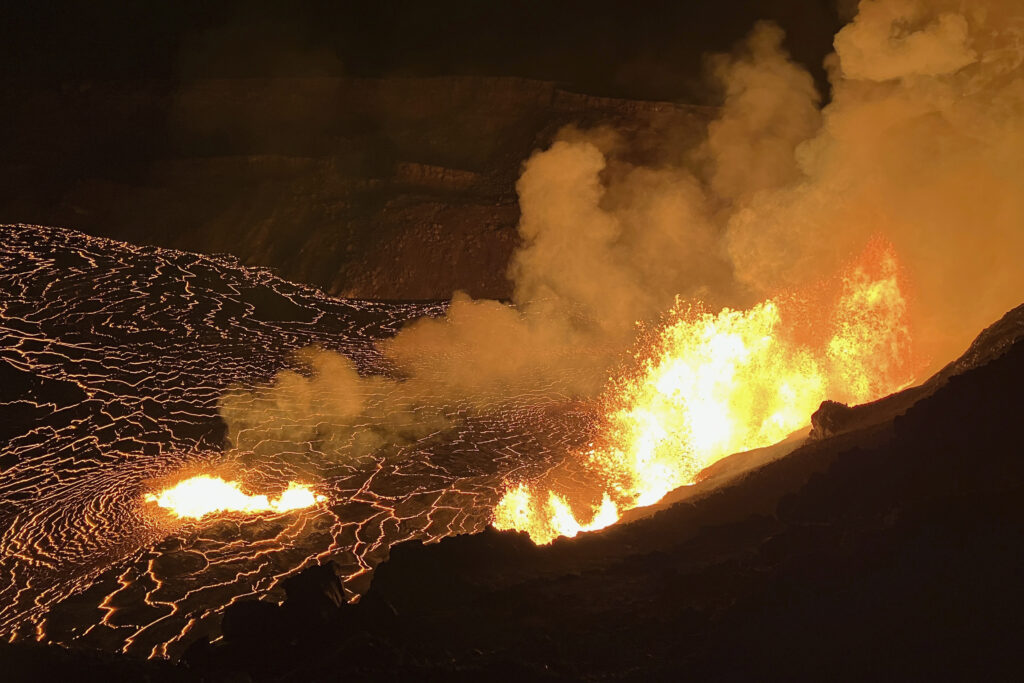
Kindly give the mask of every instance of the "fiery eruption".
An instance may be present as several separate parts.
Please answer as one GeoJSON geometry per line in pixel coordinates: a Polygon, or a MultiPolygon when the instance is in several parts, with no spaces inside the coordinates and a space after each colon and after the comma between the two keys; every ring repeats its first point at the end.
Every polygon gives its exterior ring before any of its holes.
{"type": "Polygon", "coordinates": [[[606,400],[609,407],[597,445],[581,456],[601,483],[600,502],[586,522],[579,521],[564,496],[552,491],[542,493],[522,484],[509,489],[494,510],[494,527],[527,531],[536,543],[548,543],[559,537],[602,528],[616,522],[622,511],[656,502],[670,490],[693,482],[698,472],[726,455],[774,444],[805,425],[814,409],[827,397],[859,404],[890,393],[911,382],[910,340],[906,321],[907,308],[895,254],[887,244],[875,244],[845,273],[827,316],[808,314],[807,296],[769,299],[743,311],[726,308],[714,315],[698,305],[680,305],[673,309],[636,375],[612,383],[606,400]]]}
{"type": "Polygon", "coordinates": [[[325,496],[315,494],[309,486],[290,481],[287,489],[273,500],[266,495],[252,495],[244,493],[237,482],[207,475],[199,475],[182,481],[172,487],[145,496],[145,502],[153,502],[180,518],[198,519],[217,512],[242,512],[246,513],[273,512],[281,513],[293,510],[311,507],[325,500],[325,496]]]}

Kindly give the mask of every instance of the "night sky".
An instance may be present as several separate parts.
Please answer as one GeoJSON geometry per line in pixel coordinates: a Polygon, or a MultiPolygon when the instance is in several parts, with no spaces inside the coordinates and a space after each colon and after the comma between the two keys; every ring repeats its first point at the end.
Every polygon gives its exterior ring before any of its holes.
{"type": "Polygon", "coordinates": [[[824,83],[821,61],[830,50],[832,36],[842,22],[836,0],[695,0],[622,2],[605,0],[547,2],[456,0],[381,0],[373,2],[313,0],[200,2],[124,2],[99,0],[8,3],[0,15],[0,78],[10,82],[53,83],[124,78],[183,79],[214,77],[357,75],[361,76],[470,74],[496,76],[517,76],[556,81],[568,88],[595,94],[645,99],[702,100],[714,96],[702,86],[702,54],[729,50],[759,18],[774,20],[787,30],[789,50],[824,83]]]}

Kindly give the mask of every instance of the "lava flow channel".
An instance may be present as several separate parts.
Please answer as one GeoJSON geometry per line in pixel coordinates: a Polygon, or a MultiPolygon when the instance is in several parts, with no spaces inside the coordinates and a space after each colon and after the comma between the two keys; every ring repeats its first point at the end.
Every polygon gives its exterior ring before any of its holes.
{"type": "Polygon", "coordinates": [[[583,494],[598,503],[592,505],[589,521],[581,521],[573,511],[569,495],[537,484],[510,484],[494,510],[493,525],[497,528],[525,531],[539,544],[609,526],[626,510],[655,503],[672,489],[693,483],[699,471],[728,455],[777,443],[807,424],[810,415],[826,397],[857,404],[873,400],[911,384],[913,367],[906,301],[898,262],[890,245],[876,242],[839,279],[838,294],[809,306],[810,294],[766,300],[746,310],[723,309],[715,315],[699,305],[676,305],[635,373],[613,382],[605,394],[607,409],[599,435],[590,448],[578,454],[597,485],[583,494]],[[827,310],[827,316],[810,315],[811,310],[827,310]]]}

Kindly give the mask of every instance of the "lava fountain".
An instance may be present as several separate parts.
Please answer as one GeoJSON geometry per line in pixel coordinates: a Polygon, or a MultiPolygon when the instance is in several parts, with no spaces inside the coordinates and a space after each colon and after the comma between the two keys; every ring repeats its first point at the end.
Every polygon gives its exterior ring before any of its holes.
{"type": "Polygon", "coordinates": [[[155,503],[177,517],[197,519],[219,512],[241,512],[245,513],[274,512],[280,513],[311,507],[324,501],[326,497],[314,493],[310,487],[293,482],[277,498],[270,498],[266,495],[251,495],[243,492],[238,482],[207,475],[199,475],[184,480],[173,486],[156,493],[147,494],[144,501],[155,503]]]}
{"type": "Polygon", "coordinates": [[[634,372],[611,383],[604,399],[607,409],[597,437],[589,450],[578,455],[599,485],[600,502],[590,512],[590,522],[581,522],[572,511],[567,496],[521,483],[509,487],[493,512],[495,528],[527,531],[535,542],[543,545],[559,537],[602,528],[616,522],[624,510],[655,503],[672,489],[693,483],[699,471],[728,455],[777,443],[807,424],[813,412],[826,397],[857,404],[873,400],[909,385],[914,380],[906,302],[898,261],[891,246],[880,241],[869,246],[832,286],[823,286],[798,296],[792,294],[763,301],[746,310],[723,309],[713,314],[698,304],[676,304],[634,372]]]}

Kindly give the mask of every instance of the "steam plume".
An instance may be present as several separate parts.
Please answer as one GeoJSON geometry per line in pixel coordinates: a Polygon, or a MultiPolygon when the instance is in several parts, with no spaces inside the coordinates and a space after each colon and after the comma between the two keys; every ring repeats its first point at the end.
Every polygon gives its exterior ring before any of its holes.
{"type": "MultiPolygon", "coordinates": [[[[811,76],[784,53],[780,28],[760,23],[734,55],[713,57],[710,70],[725,94],[724,105],[700,145],[683,153],[633,154],[640,141],[614,131],[565,129],[548,149],[535,153],[525,164],[519,183],[521,244],[508,270],[515,284],[513,305],[455,295],[445,319],[418,321],[380,347],[402,379],[360,377],[346,360],[325,352],[314,352],[312,378],[284,373],[271,386],[225,398],[223,411],[235,439],[264,422],[267,404],[288,417],[287,439],[329,438],[369,448],[406,433],[443,429],[448,401],[489,406],[525,391],[591,398],[604,386],[610,370],[635,341],[638,322],[651,323],[679,297],[702,299],[709,307],[744,306],[786,288],[804,285],[829,276],[879,234],[894,245],[913,286],[912,331],[932,369],[956,355],[982,326],[1019,302],[1024,292],[1024,164],[1024,10],[1011,0],[964,3],[951,0],[864,0],[850,24],[839,32],[829,61],[832,100],[822,109],[811,76]],[[368,420],[377,426],[368,442],[355,435],[368,420]],[[308,424],[317,411],[332,418],[308,424]],[[662,160],[637,164],[637,156],[662,160]]],[[[666,135],[666,149],[678,137],[666,135]]]]}

